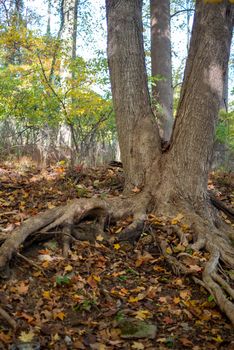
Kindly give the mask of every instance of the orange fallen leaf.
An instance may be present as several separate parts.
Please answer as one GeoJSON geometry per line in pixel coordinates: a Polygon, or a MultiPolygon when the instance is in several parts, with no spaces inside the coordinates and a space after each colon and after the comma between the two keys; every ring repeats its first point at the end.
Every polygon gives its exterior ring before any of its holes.
{"type": "Polygon", "coordinates": [[[65,313],[63,312],[59,312],[54,314],[54,319],[58,319],[63,320],[65,317],[65,313]]]}
{"type": "Polygon", "coordinates": [[[27,285],[23,282],[22,281],[18,287],[17,285],[17,291],[20,295],[24,295],[27,294],[29,287],[29,285],[27,285]]]}
{"type": "Polygon", "coordinates": [[[87,282],[90,286],[90,287],[94,289],[97,288],[97,282],[92,275],[88,277],[87,282]]]}
{"type": "Polygon", "coordinates": [[[51,294],[50,291],[44,291],[42,294],[45,299],[50,299],[51,298],[51,294]]]}
{"type": "Polygon", "coordinates": [[[173,301],[175,304],[179,304],[180,302],[180,298],[179,297],[175,297],[174,296],[173,301]]]}

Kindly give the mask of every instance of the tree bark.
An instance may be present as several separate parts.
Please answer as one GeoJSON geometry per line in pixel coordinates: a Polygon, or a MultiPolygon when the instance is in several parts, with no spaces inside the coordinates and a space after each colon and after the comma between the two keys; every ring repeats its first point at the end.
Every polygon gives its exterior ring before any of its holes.
{"type": "Polygon", "coordinates": [[[172,77],[171,43],[170,32],[170,0],[150,0],[151,16],[151,71],[152,77],[156,79],[152,84],[152,89],[153,105],[157,112],[156,113],[159,118],[159,128],[162,136],[165,141],[169,141],[171,135],[173,124],[173,100],[172,77]]]}
{"type": "Polygon", "coordinates": [[[227,1],[223,1],[220,5],[206,4],[200,0],[196,2],[196,9],[192,33],[190,49],[186,65],[180,100],[176,117],[168,159],[168,169],[172,174],[174,185],[179,191],[182,196],[192,199],[195,201],[206,197],[208,176],[211,160],[217,119],[223,93],[224,79],[227,69],[232,35],[233,19],[233,6],[227,1]]]}
{"type": "Polygon", "coordinates": [[[158,128],[150,106],[150,99],[147,84],[142,32],[143,31],[142,20],[142,0],[119,1],[111,0],[106,0],[106,4],[108,28],[108,60],[110,72],[114,107],[116,118],[118,136],[120,144],[121,157],[125,171],[126,176],[125,181],[125,188],[128,190],[136,187],[141,188],[145,185],[147,177],[153,163],[158,161],[161,152],[160,147],[160,138],[158,128]]]}

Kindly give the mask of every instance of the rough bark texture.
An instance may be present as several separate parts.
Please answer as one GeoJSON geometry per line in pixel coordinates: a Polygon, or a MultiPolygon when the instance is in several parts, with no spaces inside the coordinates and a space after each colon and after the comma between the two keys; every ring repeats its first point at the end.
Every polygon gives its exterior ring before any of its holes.
{"type": "Polygon", "coordinates": [[[233,7],[228,1],[224,1],[221,5],[206,4],[202,1],[197,1],[190,48],[186,66],[180,99],[168,157],[168,171],[171,172],[174,185],[179,191],[182,197],[186,197],[196,201],[206,196],[208,175],[212,154],[216,124],[221,100],[223,92],[224,80],[230,52],[230,47],[232,35],[233,17],[233,7]]]}
{"type": "Polygon", "coordinates": [[[170,0],[150,0],[151,14],[151,57],[152,77],[156,78],[152,85],[152,90],[153,104],[156,109],[159,123],[160,132],[164,140],[169,141],[171,135],[173,124],[173,100],[172,77],[171,45],[170,30],[170,0]],[[156,108],[158,104],[160,107],[156,108]]]}
{"type": "Polygon", "coordinates": [[[142,188],[145,184],[148,171],[151,167],[152,163],[160,157],[160,140],[159,133],[154,116],[151,109],[148,89],[144,55],[142,31],[143,31],[141,14],[142,6],[142,1],[138,0],[123,1],[107,0],[106,3],[108,27],[108,60],[109,64],[114,106],[116,117],[118,136],[120,145],[121,157],[126,173],[126,188],[130,189],[136,186],[142,188]]]}

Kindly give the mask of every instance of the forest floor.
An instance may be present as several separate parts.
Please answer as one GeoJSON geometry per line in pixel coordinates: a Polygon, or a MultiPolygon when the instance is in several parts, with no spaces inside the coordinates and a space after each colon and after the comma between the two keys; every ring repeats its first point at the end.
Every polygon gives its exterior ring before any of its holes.
{"type": "MultiPolygon", "coordinates": [[[[0,349],[91,349],[98,350],[127,349],[194,349],[234,349],[233,327],[217,307],[211,295],[203,288],[194,283],[191,277],[175,276],[161,254],[157,244],[148,239],[145,233],[134,246],[127,244],[104,244],[101,238],[95,243],[76,241],[72,243],[72,251],[67,259],[63,258],[58,240],[53,239],[46,242],[40,242],[22,251],[13,259],[10,279],[0,281],[0,305],[17,324],[17,328],[13,330],[4,317],[0,317],[0,349]]],[[[0,165],[0,229],[7,235],[24,220],[46,209],[63,204],[73,198],[98,196],[102,198],[121,195],[123,180],[122,169],[117,167],[105,167],[84,169],[81,165],[71,170],[62,163],[40,170],[24,163],[12,165],[5,163],[0,165]]],[[[234,175],[218,172],[210,175],[209,188],[229,207],[234,207],[234,175]]],[[[153,234],[161,235],[160,227],[166,224],[163,219],[148,215],[148,226],[153,234]]],[[[110,235],[117,234],[132,221],[130,217],[107,228],[110,235]]],[[[176,236],[172,231],[168,238],[173,249],[183,253],[183,249],[178,243],[176,236]]],[[[202,270],[195,260],[185,256],[188,265],[193,267],[199,279],[202,270]]],[[[207,257],[197,256],[198,262],[207,257]]],[[[229,220],[224,216],[224,220],[231,224],[229,220]]],[[[178,216],[174,221],[180,221],[178,216]]]]}

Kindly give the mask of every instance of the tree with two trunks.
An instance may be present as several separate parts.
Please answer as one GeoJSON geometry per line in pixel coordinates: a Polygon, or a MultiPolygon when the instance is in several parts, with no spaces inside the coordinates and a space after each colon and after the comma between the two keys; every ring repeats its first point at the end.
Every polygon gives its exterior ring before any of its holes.
{"type": "MultiPolygon", "coordinates": [[[[27,220],[8,237],[0,247],[0,267],[2,277],[10,260],[28,236],[39,231],[40,236],[60,225],[64,234],[64,250],[67,255],[73,224],[77,225],[88,216],[95,220],[98,235],[103,231],[106,218],[118,219],[132,214],[133,222],[116,238],[120,241],[138,239],[148,213],[173,218],[179,213],[183,216],[185,224],[192,225],[193,239],[188,242],[185,234],[177,227],[176,231],[182,243],[193,251],[206,250],[209,257],[204,267],[201,280],[195,280],[205,287],[214,297],[218,305],[234,325],[234,306],[231,301],[234,297],[234,292],[225,273],[234,268],[233,230],[220,219],[207,191],[207,184],[210,167],[216,124],[223,91],[225,73],[228,65],[234,17],[234,7],[229,1],[225,0],[216,4],[201,0],[197,0],[190,46],[179,103],[171,137],[166,147],[163,148],[155,116],[152,111],[147,83],[142,32],[142,0],[106,0],[106,7],[108,30],[108,60],[110,72],[113,102],[125,178],[124,196],[104,199],[96,198],[75,200],[62,207],[54,208],[27,220]],[[218,272],[221,265],[222,275],[218,272]]],[[[160,243],[163,253],[171,264],[174,271],[186,274],[188,270],[180,261],[167,253],[165,236],[160,243]]]]}

